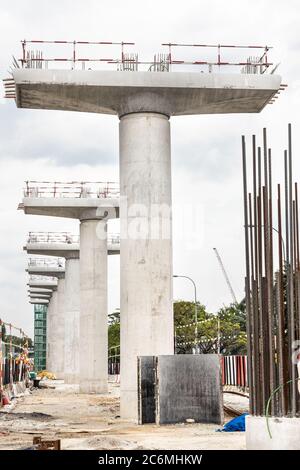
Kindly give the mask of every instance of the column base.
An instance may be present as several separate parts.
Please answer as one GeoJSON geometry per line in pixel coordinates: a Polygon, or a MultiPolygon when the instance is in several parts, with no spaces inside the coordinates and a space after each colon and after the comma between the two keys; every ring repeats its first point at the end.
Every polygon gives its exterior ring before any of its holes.
{"type": "Polygon", "coordinates": [[[67,384],[79,384],[79,375],[77,374],[73,374],[65,373],[64,378],[64,383],[67,384]]]}
{"type": "Polygon", "coordinates": [[[108,386],[107,382],[104,383],[100,381],[84,381],[86,382],[81,382],[79,385],[79,393],[96,394],[104,394],[108,393],[108,386]]]}
{"type": "Polygon", "coordinates": [[[56,373],[55,368],[51,369],[46,369],[48,370],[55,375],[56,379],[56,380],[60,380],[64,381],[65,380],[65,376],[64,373],[57,372],[56,373]]]}
{"type": "Polygon", "coordinates": [[[120,409],[120,414],[122,418],[123,419],[132,421],[136,423],[138,422],[138,400],[137,391],[124,391],[121,387],[120,409]]]}
{"type": "Polygon", "coordinates": [[[266,416],[246,416],[246,444],[247,450],[300,450],[300,418],[296,418],[278,417],[279,418],[270,417],[268,420],[271,437],[268,431],[266,416]]]}

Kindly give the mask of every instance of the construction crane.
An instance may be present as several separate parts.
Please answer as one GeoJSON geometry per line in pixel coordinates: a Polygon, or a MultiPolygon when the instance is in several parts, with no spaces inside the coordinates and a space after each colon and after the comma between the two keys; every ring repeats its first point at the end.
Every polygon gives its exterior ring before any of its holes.
{"type": "Polygon", "coordinates": [[[213,248],[222,271],[229,289],[234,303],[237,304],[237,300],[233,289],[226,271],[219,254],[217,248],[213,248]]]}

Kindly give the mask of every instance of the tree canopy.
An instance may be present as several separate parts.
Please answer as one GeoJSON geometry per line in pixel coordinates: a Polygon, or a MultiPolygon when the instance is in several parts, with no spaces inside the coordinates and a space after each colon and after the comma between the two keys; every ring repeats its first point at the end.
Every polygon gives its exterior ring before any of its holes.
{"type": "Polygon", "coordinates": [[[120,311],[116,311],[109,315],[108,322],[109,326],[108,327],[108,342],[109,356],[113,352],[112,349],[118,347],[120,344],[120,311]]]}
{"type": "Polygon", "coordinates": [[[197,342],[196,340],[195,305],[193,302],[181,301],[174,302],[174,320],[176,336],[176,353],[189,354],[195,349],[197,343],[197,347],[200,353],[217,353],[219,348],[221,354],[245,354],[247,341],[246,334],[246,314],[244,301],[238,304],[232,304],[223,307],[215,314],[207,312],[205,307],[197,302],[197,316],[198,320],[197,327],[197,342]]]}
{"type": "MultiPolygon", "coordinates": [[[[198,320],[197,329],[197,345],[200,353],[216,353],[220,348],[220,353],[229,355],[232,354],[246,354],[246,345],[247,341],[246,332],[246,313],[245,302],[244,299],[241,303],[224,306],[215,314],[209,313],[204,305],[197,301],[197,316],[198,320]]],[[[176,352],[180,354],[187,354],[192,353],[195,346],[195,303],[182,300],[174,302],[174,321],[176,352]]],[[[109,315],[108,340],[108,345],[109,349],[120,345],[120,312],[116,311],[109,315]]]]}

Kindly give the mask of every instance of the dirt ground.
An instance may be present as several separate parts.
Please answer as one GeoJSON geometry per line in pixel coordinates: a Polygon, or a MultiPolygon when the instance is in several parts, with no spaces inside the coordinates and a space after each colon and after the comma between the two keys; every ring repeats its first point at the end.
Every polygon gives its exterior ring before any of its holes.
{"type": "MultiPolygon", "coordinates": [[[[23,449],[32,446],[33,436],[40,436],[44,439],[61,439],[61,449],[83,450],[138,449],[160,450],[167,449],[193,449],[197,450],[214,449],[245,449],[245,433],[224,433],[216,432],[218,425],[194,424],[183,424],[163,426],[149,425],[140,426],[120,419],[119,414],[119,385],[115,383],[109,383],[109,393],[105,395],[91,395],[79,394],[75,386],[64,384],[58,381],[46,381],[55,389],[35,389],[23,397],[17,399],[17,405],[9,412],[0,411],[0,450],[9,449],[23,449]]],[[[248,406],[247,399],[234,395],[225,393],[223,398],[226,404],[246,411],[248,406]]]]}

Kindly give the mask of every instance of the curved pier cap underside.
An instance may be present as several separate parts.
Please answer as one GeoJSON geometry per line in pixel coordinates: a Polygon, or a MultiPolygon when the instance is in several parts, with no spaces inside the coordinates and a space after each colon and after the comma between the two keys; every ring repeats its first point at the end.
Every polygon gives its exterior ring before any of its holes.
{"type": "Polygon", "coordinates": [[[45,299],[30,299],[29,303],[31,304],[38,305],[47,305],[49,304],[49,300],[45,299]]]}
{"type": "Polygon", "coordinates": [[[261,111],[279,89],[281,82],[280,75],[264,74],[255,74],[164,72],[88,71],[76,71],[28,69],[17,69],[12,72],[16,86],[16,103],[19,108],[44,109],[77,111],[120,115],[136,112],[153,112],[172,116],[206,114],[243,113],[256,113],[261,111]]]}
{"type": "Polygon", "coordinates": [[[39,280],[28,280],[30,281],[26,284],[31,288],[42,289],[51,289],[52,291],[56,291],[57,289],[57,280],[50,280],[43,279],[39,280]]]}
{"type": "Polygon", "coordinates": [[[50,216],[57,217],[78,219],[82,221],[87,220],[99,220],[115,218],[119,217],[119,198],[93,198],[51,197],[24,197],[22,202],[19,206],[19,209],[23,209],[25,214],[50,216]]]}
{"type": "Polygon", "coordinates": [[[37,266],[28,266],[26,270],[27,273],[31,275],[38,275],[51,277],[55,277],[58,279],[64,279],[65,275],[65,268],[61,267],[37,266]]]}
{"type": "Polygon", "coordinates": [[[49,294],[47,293],[43,293],[39,292],[37,293],[29,291],[29,294],[30,298],[39,298],[50,299],[52,295],[52,290],[49,294]]]}
{"type": "Polygon", "coordinates": [[[28,290],[28,292],[33,293],[50,294],[51,295],[53,291],[52,289],[42,288],[31,287],[28,290]]]}

